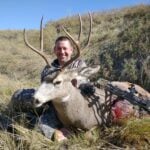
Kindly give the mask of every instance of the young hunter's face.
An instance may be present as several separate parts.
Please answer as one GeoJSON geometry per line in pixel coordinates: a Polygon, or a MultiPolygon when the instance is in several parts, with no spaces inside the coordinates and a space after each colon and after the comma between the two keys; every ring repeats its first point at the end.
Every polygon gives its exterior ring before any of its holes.
{"type": "Polygon", "coordinates": [[[58,41],[55,46],[54,49],[54,53],[55,53],[60,64],[61,65],[62,65],[66,62],[71,59],[71,56],[73,52],[73,49],[69,41],[68,40],[64,40],[62,41],[58,41]]]}

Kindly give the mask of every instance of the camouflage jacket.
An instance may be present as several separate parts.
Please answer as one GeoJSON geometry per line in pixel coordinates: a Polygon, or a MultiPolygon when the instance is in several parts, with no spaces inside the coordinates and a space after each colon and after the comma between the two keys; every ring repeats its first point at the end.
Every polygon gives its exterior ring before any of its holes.
{"type": "MultiPolygon", "coordinates": [[[[51,63],[51,67],[50,67],[46,65],[41,73],[41,82],[43,82],[44,78],[48,75],[52,74],[59,69],[60,69],[60,65],[58,61],[58,59],[56,59],[51,63]]],[[[66,68],[70,69],[75,68],[82,68],[87,66],[85,62],[83,60],[79,59],[78,59],[74,61],[66,68]]]]}

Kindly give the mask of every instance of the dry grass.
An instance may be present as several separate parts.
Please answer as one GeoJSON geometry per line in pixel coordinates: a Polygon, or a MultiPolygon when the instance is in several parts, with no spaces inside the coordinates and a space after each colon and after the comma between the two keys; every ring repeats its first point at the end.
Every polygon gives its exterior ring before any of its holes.
{"type": "Polygon", "coordinates": [[[115,145],[126,147],[141,149],[149,149],[150,147],[150,119],[148,116],[147,118],[143,118],[139,119],[135,118],[131,118],[127,120],[124,120],[120,121],[120,125],[119,126],[117,125],[116,127],[116,125],[110,128],[107,128],[105,132],[105,139],[109,141],[109,142],[114,144],[115,145]]]}
{"type": "MultiPolygon", "coordinates": [[[[18,89],[38,87],[40,83],[40,73],[45,64],[41,58],[26,47],[23,40],[23,31],[0,31],[0,106],[1,114],[8,117],[14,121],[14,128],[13,132],[0,131],[0,149],[4,149],[8,150],[15,149],[21,150],[30,149],[35,150],[46,149],[44,150],[53,149],[86,149],[90,150],[97,149],[122,149],[135,147],[139,149],[149,149],[150,141],[150,128],[149,124],[150,122],[149,118],[138,120],[137,119],[131,120],[121,126],[115,125],[110,128],[95,130],[90,133],[82,133],[72,136],[69,140],[62,143],[53,142],[46,138],[36,129],[27,129],[27,122],[23,116],[24,115],[20,113],[21,119],[17,120],[18,114],[12,113],[7,106],[13,93],[18,89]]],[[[150,91],[149,63],[150,35],[148,23],[150,19],[149,6],[145,6],[141,5],[141,6],[108,12],[98,13],[93,13],[93,27],[91,43],[88,50],[86,49],[82,53],[82,57],[89,63],[99,63],[101,66],[101,70],[99,75],[110,80],[127,80],[141,85],[150,91]]],[[[55,38],[63,33],[62,32],[58,33],[55,28],[59,24],[63,24],[73,35],[77,35],[78,31],[77,27],[78,25],[78,19],[76,15],[72,17],[67,18],[54,22],[48,22],[44,29],[45,39],[44,47],[47,53],[51,53],[53,48],[53,43],[55,38]]],[[[38,40],[39,34],[37,30],[28,31],[29,40],[35,47],[39,47],[38,40]]],[[[86,25],[84,25],[84,32],[82,38],[83,42],[80,44],[84,44],[87,30],[88,20],[88,16],[84,14],[83,19],[86,25]]]]}

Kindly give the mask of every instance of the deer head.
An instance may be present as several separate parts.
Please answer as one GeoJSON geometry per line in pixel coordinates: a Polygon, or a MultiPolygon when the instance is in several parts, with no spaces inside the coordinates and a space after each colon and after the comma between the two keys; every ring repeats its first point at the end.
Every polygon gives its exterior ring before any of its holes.
{"type": "Polygon", "coordinates": [[[100,67],[98,66],[94,67],[96,68],[86,67],[81,70],[80,69],[66,70],[63,71],[58,74],[58,72],[56,72],[56,75],[54,79],[52,81],[51,76],[46,76],[43,82],[37,91],[34,96],[35,100],[35,106],[38,107],[47,102],[51,100],[55,100],[58,99],[58,100],[62,99],[62,100],[67,98],[68,97],[69,99],[69,95],[72,94],[76,97],[76,92],[80,92],[78,88],[79,85],[85,83],[89,82],[88,77],[98,72],[100,67]]]}

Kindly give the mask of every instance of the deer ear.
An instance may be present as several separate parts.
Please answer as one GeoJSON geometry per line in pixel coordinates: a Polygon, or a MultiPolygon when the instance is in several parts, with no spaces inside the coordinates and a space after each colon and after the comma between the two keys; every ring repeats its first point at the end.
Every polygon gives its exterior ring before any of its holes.
{"type": "Polygon", "coordinates": [[[100,67],[99,65],[95,65],[97,66],[90,67],[86,67],[82,69],[79,73],[79,75],[87,77],[89,77],[94,74],[95,74],[99,71],[100,67]]]}

